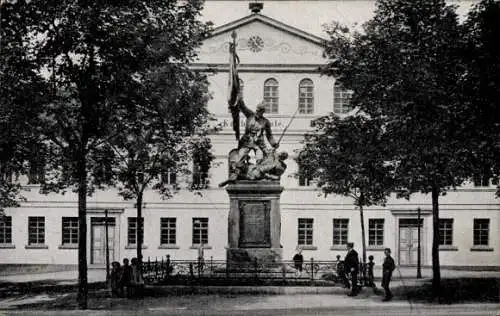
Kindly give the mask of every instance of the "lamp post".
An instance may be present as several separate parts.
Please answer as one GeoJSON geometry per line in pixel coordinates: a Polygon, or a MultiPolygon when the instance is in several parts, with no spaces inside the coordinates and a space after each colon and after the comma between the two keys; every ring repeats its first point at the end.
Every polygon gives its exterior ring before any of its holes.
{"type": "Polygon", "coordinates": [[[109,249],[108,230],[108,211],[109,210],[105,209],[105,241],[106,261],[106,281],[109,282],[110,275],[109,258],[109,249]]]}
{"type": "Polygon", "coordinates": [[[418,241],[417,252],[418,250],[417,257],[417,277],[418,279],[422,278],[421,269],[421,210],[419,207],[417,210],[417,225],[418,241]]]}

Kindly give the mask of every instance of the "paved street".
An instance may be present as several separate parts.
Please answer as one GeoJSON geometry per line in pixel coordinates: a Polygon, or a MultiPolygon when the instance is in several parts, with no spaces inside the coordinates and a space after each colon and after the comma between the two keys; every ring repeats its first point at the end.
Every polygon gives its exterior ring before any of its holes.
{"type": "MultiPolygon", "coordinates": [[[[381,301],[382,297],[365,288],[359,296],[354,298],[345,296],[347,290],[340,287],[292,287],[216,287],[196,286],[197,295],[181,294],[189,292],[189,287],[176,287],[170,286],[156,287],[152,295],[141,300],[109,298],[106,290],[93,290],[89,300],[90,311],[67,310],[75,306],[76,294],[62,291],[51,293],[42,292],[21,294],[7,290],[6,295],[0,299],[0,315],[153,315],[324,315],[450,315],[499,315],[500,308],[499,304],[474,303],[446,305],[410,302],[403,297],[401,290],[408,286],[418,286],[429,280],[430,269],[423,269],[424,279],[413,279],[414,269],[405,268],[395,275],[395,279],[391,284],[395,291],[396,296],[394,300],[387,303],[381,301]]],[[[0,276],[0,282],[14,282],[9,285],[49,280],[58,284],[76,284],[76,271],[59,272],[21,275],[0,276]]],[[[449,278],[499,278],[500,272],[479,272],[450,270],[442,269],[443,275],[449,278]]],[[[89,279],[92,282],[104,280],[105,271],[89,269],[89,279]]]]}
{"type": "Polygon", "coordinates": [[[412,315],[497,315],[499,305],[493,304],[466,304],[446,305],[412,304],[406,301],[397,300],[387,303],[381,302],[379,296],[361,295],[360,297],[352,298],[337,294],[332,295],[324,294],[308,294],[304,295],[246,295],[242,296],[228,295],[205,295],[149,298],[141,300],[111,299],[104,299],[89,302],[94,309],[89,311],[51,310],[46,311],[38,310],[6,310],[0,311],[0,315],[145,315],[274,315],[412,315]]]}

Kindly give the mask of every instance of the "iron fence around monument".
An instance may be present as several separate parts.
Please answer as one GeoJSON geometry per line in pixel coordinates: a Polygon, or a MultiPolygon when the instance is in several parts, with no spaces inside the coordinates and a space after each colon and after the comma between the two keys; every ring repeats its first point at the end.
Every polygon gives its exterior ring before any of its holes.
{"type": "Polygon", "coordinates": [[[217,284],[247,282],[259,284],[272,283],[289,283],[309,285],[308,284],[343,285],[345,280],[342,260],[329,261],[309,259],[303,262],[301,273],[296,267],[294,261],[283,260],[279,263],[271,262],[250,262],[240,265],[233,263],[229,264],[224,260],[215,260],[211,257],[207,259],[189,260],[172,260],[168,256],[155,259],[150,258],[142,264],[143,279],[149,284],[177,284],[194,283],[217,284]]]}

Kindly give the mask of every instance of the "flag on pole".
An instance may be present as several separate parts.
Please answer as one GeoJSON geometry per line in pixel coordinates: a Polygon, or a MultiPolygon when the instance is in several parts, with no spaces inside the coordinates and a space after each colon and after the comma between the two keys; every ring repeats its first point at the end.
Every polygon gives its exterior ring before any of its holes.
{"type": "Polygon", "coordinates": [[[235,132],[236,139],[239,140],[240,135],[239,118],[238,96],[240,92],[240,80],[238,75],[238,71],[239,59],[236,52],[236,34],[233,30],[232,37],[233,41],[229,47],[229,69],[228,92],[228,105],[232,115],[232,125],[235,132]]]}

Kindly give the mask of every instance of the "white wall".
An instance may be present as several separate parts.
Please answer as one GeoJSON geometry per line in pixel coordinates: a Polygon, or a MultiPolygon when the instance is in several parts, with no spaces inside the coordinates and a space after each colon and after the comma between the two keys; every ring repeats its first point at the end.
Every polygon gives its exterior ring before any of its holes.
{"type": "MultiPolygon", "coordinates": [[[[200,197],[184,191],[167,203],[148,191],[144,209],[145,229],[145,244],[147,248],[143,250],[144,257],[159,258],[169,253],[172,259],[195,259],[198,251],[192,248],[192,217],[209,217],[209,244],[212,248],[205,251],[206,258],[212,256],[218,260],[224,260],[227,243],[227,221],[228,209],[227,194],[224,190],[210,189],[200,197]],[[160,217],[177,217],[177,249],[160,249],[160,217]]],[[[63,216],[77,216],[77,203],[54,199],[47,201],[41,201],[45,196],[41,195],[38,200],[32,200],[22,207],[7,209],[7,216],[12,216],[13,231],[12,238],[14,249],[0,248],[0,263],[77,264],[77,249],[59,249],[61,242],[61,222],[63,216]],[[28,242],[28,216],[45,216],[46,232],[45,238],[48,249],[25,249],[28,242]]],[[[310,189],[298,188],[284,190],[281,199],[282,228],[281,239],[284,260],[291,260],[297,245],[297,228],[298,218],[314,218],[313,239],[316,250],[304,250],[303,254],[306,259],[313,257],[317,260],[334,260],[337,254],[344,256],[345,250],[331,250],[332,240],[332,218],[349,218],[349,240],[355,243],[355,247],[361,255],[360,219],[358,210],[354,209],[351,199],[334,196],[323,198],[310,189]]],[[[461,204],[452,205],[444,203],[441,209],[441,218],[454,218],[453,243],[454,251],[440,250],[440,258],[442,266],[498,266],[500,261],[499,242],[499,205],[461,204]],[[492,251],[471,251],[473,244],[473,218],[490,218],[490,232],[489,243],[492,251]]],[[[429,203],[422,204],[415,201],[410,204],[389,204],[385,207],[372,207],[365,209],[365,220],[366,238],[368,238],[368,223],[370,218],[381,218],[385,219],[384,246],[391,248],[397,261],[398,237],[398,218],[416,218],[416,208],[428,209],[422,217],[424,221],[422,244],[422,265],[431,265],[432,217],[429,212],[429,203]],[[405,215],[398,214],[401,210],[405,215]]],[[[90,202],[95,207],[114,207],[122,210],[111,212],[109,216],[116,217],[119,233],[117,237],[117,258],[135,257],[135,249],[127,249],[127,217],[135,217],[136,211],[132,203],[124,203],[118,196],[112,197],[109,192],[100,194],[99,202],[90,202]]],[[[88,249],[90,252],[90,217],[105,215],[102,211],[89,210],[88,219],[88,249]]],[[[374,250],[369,247],[366,255],[374,255],[376,264],[382,262],[383,254],[381,250],[374,250]]],[[[461,192],[461,195],[470,196],[477,195],[477,192],[461,192]]],[[[32,193],[32,198],[38,196],[32,193]]]]}

